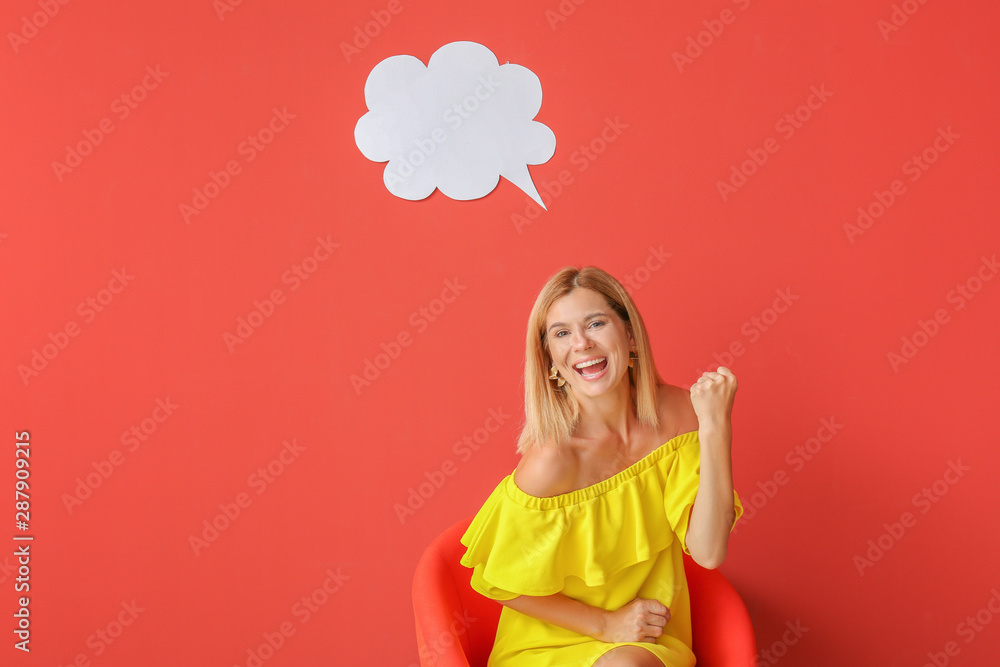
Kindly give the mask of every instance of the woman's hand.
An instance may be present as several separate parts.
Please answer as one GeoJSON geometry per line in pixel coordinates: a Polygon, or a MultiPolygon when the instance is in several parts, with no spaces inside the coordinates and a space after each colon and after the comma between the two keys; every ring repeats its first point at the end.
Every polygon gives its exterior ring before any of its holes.
{"type": "Polygon", "coordinates": [[[720,365],[717,372],[705,372],[690,388],[692,404],[699,422],[699,427],[713,427],[726,425],[730,423],[733,404],[738,382],[731,370],[720,365]]]}
{"type": "Polygon", "coordinates": [[[606,612],[603,627],[597,639],[608,643],[621,642],[642,642],[655,643],[657,637],[663,635],[663,629],[670,617],[669,609],[659,601],[651,599],[637,598],[616,610],[606,612]]]}

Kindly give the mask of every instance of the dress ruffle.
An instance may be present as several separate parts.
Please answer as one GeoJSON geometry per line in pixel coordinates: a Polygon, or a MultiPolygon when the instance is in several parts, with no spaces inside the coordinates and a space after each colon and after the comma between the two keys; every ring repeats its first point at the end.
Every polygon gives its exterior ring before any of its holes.
{"type": "MultiPolygon", "coordinates": [[[[558,496],[538,497],[529,495],[516,486],[513,473],[504,478],[486,500],[460,541],[468,548],[460,563],[473,569],[472,587],[488,598],[504,600],[523,595],[546,596],[563,590],[567,576],[579,577],[589,587],[601,586],[624,569],[652,558],[679,538],[683,549],[691,510],[697,493],[700,464],[700,446],[696,430],[675,437],[628,468],[596,484],[558,496]]],[[[734,491],[736,518],[742,515],[742,505],[734,491]]]]}

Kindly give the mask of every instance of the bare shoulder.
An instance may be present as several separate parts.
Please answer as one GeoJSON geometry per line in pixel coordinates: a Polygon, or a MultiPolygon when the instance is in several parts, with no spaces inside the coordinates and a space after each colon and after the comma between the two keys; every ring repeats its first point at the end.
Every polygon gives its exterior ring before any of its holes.
{"type": "Polygon", "coordinates": [[[662,428],[666,428],[669,432],[668,437],[698,430],[699,422],[692,403],[689,389],[667,384],[658,386],[658,414],[662,428]]]}
{"type": "Polygon", "coordinates": [[[534,448],[524,453],[514,472],[514,481],[516,486],[527,494],[538,497],[555,496],[572,490],[576,475],[576,458],[569,448],[560,448],[554,445],[548,444],[534,448]]]}

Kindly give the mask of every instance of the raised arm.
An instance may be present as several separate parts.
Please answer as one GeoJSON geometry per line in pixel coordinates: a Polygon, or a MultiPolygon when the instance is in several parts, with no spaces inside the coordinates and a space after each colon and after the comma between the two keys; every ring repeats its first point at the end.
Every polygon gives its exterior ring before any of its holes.
{"type": "Polygon", "coordinates": [[[729,538],[735,516],[731,450],[732,440],[731,412],[737,385],[736,378],[728,368],[720,366],[717,372],[706,372],[691,388],[691,400],[699,421],[698,437],[700,444],[700,471],[698,491],[692,508],[685,542],[693,560],[703,567],[713,569],[722,564],[726,557],[729,538]]]}

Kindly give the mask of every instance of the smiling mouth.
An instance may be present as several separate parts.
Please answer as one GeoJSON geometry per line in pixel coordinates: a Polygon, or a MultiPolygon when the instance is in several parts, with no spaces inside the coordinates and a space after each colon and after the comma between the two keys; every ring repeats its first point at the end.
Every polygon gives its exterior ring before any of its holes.
{"type": "Polygon", "coordinates": [[[579,375],[586,379],[594,378],[602,374],[607,368],[607,358],[601,358],[599,359],[580,363],[573,367],[579,375]]]}

